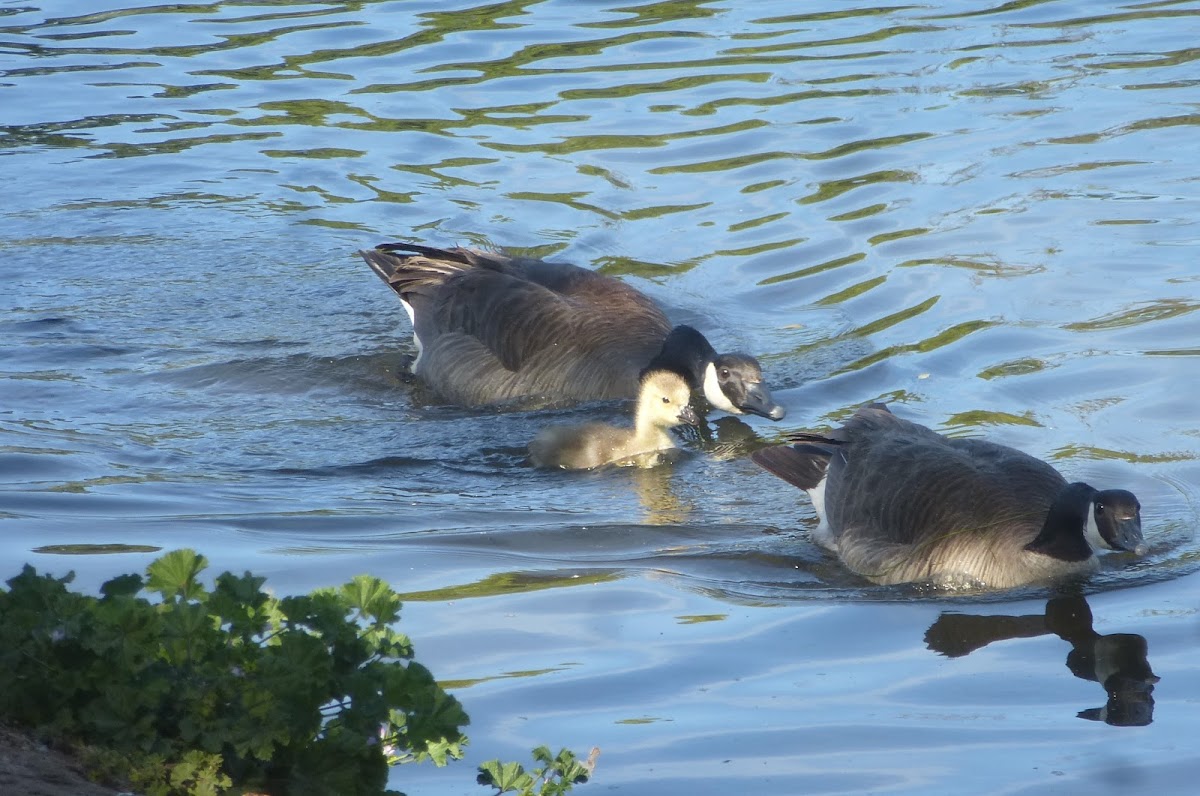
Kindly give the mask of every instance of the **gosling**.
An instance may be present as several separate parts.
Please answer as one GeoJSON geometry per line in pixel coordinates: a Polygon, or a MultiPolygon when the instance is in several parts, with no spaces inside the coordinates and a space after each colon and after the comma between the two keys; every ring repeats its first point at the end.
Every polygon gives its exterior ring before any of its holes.
{"type": "Polygon", "coordinates": [[[595,423],[573,426],[557,426],[543,429],[529,445],[530,459],[536,467],[584,470],[611,463],[649,465],[655,463],[658,457],[648,455],[676,448],[675,441],[669,432],[670,428],[683,424],[699,424],[698,416],[689,405],[690,391],[688,383],[674,371],[652,370],[643,375],[640,385],[633,429],[595,423]]]}

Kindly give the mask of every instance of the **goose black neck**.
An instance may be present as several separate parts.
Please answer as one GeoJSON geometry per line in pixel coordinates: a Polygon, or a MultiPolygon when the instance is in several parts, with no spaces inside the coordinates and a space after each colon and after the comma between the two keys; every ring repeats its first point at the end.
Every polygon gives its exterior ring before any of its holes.
{"type": "Polygon", "coordinates": [[[1077,482],[1065,486],[1052,503],[1040,533],[1025,549],[1043,554],[1059,560],[1073,562],[1084,561],[1092,556],[1093,552],[1085,536],[1087,513],[1091,508],[1096,490],[1086,484],[1077,482]]]}
{"type": "Polygon", "coordinates": [[[677,373],[687,381],[691,390],[699,389],[703,382],[705,369],[715,358],[716,352],[704,336],[694,328],[686,325],[680,325],[673,328],[666,337],[661,350],[642,372],[643,374],[651,370],[667,370],[677,373]]]}

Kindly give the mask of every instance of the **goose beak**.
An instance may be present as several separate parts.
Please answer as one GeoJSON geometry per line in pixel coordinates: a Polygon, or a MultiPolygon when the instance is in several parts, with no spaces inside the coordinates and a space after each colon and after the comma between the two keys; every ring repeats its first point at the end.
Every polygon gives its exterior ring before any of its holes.
{"type": "Polygon", "coordinates": [[[738,402],[738,408],[744,412],[758,415],[776,421],[783,419],[786,414],[786,410],[773,400],[769,390],[762,382],[748,384],[742,400],[738,402]]]}
{"type": "Polygon", "coordinates": [[[681,423],[694,426],[699,426],[701,421],[695,410],[689,405],[681,408],[678,414],[678,418],[681,423]]]}
{"type": "Polygon", "coordinates": [[[1139,556],[1145,555],[1148,550],[1148,546],[1144,540],[1141,525],[1140,515],[1136,514],[1129,518],[1113,518],[1113,534],[1108,540],[1114,550],[1129,552],[1139,556]]]}

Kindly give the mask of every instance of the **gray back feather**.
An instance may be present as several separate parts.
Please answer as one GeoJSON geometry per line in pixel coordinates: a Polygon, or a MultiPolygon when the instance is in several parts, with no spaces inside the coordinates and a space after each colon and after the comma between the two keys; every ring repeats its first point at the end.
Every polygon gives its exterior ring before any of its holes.
{"type": "Polygon", "coordinates": [[[637,395],[639,371],[657,354],[670,327],[661,310],[647,297],[620,281],[577,266],[517,258],[467,249],[438,250],[397,244],[418,254],[396,254],[379,249],[360,252],[372,267],[412,308],[423,349],[417,374],[448,401],[468,406],[527,399],[576,400],[633,397],[637,395]]]}
{"type": "MultiPolygon", "coordinates": [[[[1012,448],[977,439],[950,439],[923,426],[895,417],[884,406],[874,405],[860,409],[845,425],[823,437],[831,442],[824,496],[825,513],[841,559],[849,568],[880,584],[916,581],[952,581],[956,585],[980,583],[999,588],[1096,568],[1096,558],[1069,563],[1025,550],[1025,546],[1037,536],[1055,499],[1067,482],[1052,466],[1012,448]]],[[[805,440],[823,439],[807,434],[805,440]]]]}

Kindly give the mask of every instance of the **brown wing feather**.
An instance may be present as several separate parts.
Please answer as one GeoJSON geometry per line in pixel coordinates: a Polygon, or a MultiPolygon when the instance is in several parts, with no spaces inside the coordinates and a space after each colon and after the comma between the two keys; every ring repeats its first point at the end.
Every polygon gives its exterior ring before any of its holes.
{"type": "Polygon", "coordinates": [[[758,465],[774,475],[803,490],[814,489],[825,475],[832,452],[831,447],[808,444],[777,446],[757,450],[751,454],[751,459],[758,465]]]}
{"type": "Polygon", "coordinates": [[[980,527],[980,518],[986,518],[989,527],[1001,523],[1031,526],[1035,534],[1052,501],[1065,482],[1053,467],[1017,450],[979,439],[951,439],[925,427],[874,410],[858,412],[843,428],[847,441],[842,459],[831,468],[831,477],[826,489],[826,504],[833,529],[873,528],[872,533],[904,545],[946,533],[989,533],[988,527],[980,527]]]}
{"type": "Polygon", "coordinates": [[[624,283],[581,267],[460,248],[445,250],[405,243],[387,244],[360,253],[376,273],[413,309],[417,334],[424,348],[417,370],[443,396],[458,403],[473,405],[540,395],[555,399],[630,397],[636,394],[638,373],[658,351],[669,328],[665,315],[652,301],[624,283]]]}

